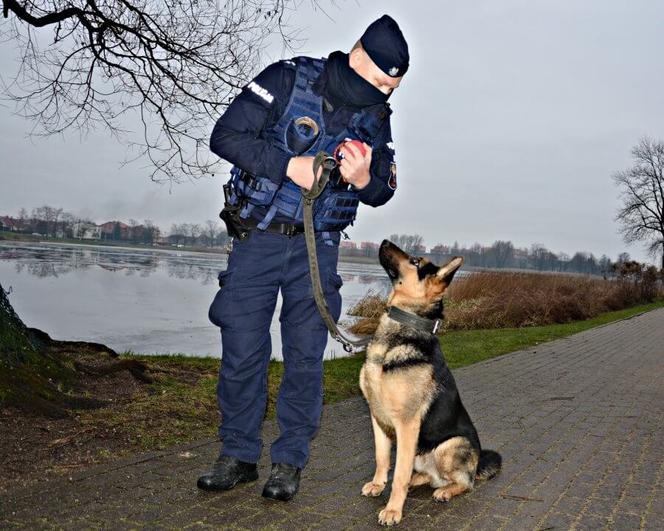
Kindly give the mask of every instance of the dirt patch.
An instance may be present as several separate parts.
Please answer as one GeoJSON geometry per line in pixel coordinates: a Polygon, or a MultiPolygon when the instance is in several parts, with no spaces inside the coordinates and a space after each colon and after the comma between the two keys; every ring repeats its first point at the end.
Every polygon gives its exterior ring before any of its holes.
{"type": "Polygon", "coordinates": [[[214,389],[219,360],[187,360],[180,358],[117,357],[109,352],[103,354],[97,347],[89,349],[82,343],[57,342],[49,351],[68,366],[75,367],[77,376],[67,391],[78,398],[77,407],[69,409],[63,418],[51,418],[5,404],[0,411],[0,492],[61,476],[86,467],[142,451],[162,448],[188,440],[214,435],[218,419],[214,389]]]}

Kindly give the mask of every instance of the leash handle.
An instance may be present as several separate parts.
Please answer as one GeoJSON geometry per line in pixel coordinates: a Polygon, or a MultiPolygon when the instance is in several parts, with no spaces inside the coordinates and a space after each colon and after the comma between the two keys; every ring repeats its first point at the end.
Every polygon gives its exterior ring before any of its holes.
{"type": "Polygon", "coordinates": [[[310,190],[306,190],[302,187],[302,193],[305,199],[315,200],[321,194],[328,183],[330,174],[337,164],[334,158],[325,151],[320,151],[315,155],[313,163],[313,171],[314,179],[310,190]],[[318,174],[322,166],[322,172],[319,179],[318,174]]]}
{"type": "Polygon", "coordinates": [[[345,351],[351,353],[354,348],[365,347],[370,341],[370,337],[357,340],[352,340],[346,337],[338,328],[330,313],[328,305],[323,293],[317,256],[313,218],[313,206],[316,199],[322,192],[329,181],[330,172],[335,168],[337,163],[328,153],[321,151],[314,158],[313,168],[314,174],[314,181],[310,190],[301,189],[304,201],[303,218],[305,235],[312,287],[315,301],[320,314],[333,339],[341,343],[345,351]],[[320,178],[316,177],[321,166],[322,172],[320,178]]]}

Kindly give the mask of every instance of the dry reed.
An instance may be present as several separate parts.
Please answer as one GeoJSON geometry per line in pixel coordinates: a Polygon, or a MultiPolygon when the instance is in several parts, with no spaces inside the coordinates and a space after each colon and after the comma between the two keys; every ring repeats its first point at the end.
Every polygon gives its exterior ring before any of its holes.
{"type": "MultiPolygon", "coordinates": [[[[532,326],[562,323],[591,318],[603,312],[617,310],[652,301],[663,294],[657,282],[644,277],[637,280],[627,279],[608,279],[574,275],[492,271],[475,273],[455,280],[446,294],[445,311],[445,329],[479,329],[532,326]]],[[[350,328],[354,334],[371,334],[375,330],[380,314],[385,310],[385,300],[373,293],[370,293],[349,311],[349,315],[363,317],[350,328]]]]}

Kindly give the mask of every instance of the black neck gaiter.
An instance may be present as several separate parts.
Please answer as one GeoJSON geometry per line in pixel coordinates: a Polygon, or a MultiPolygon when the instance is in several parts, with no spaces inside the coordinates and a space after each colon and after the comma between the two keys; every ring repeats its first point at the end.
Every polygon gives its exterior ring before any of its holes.
{"type": "Polygon", "coordinates": [[[348,54],[337,51],[330,54],[327,61],[325,72],[325,92],[333,106],[349,105],[359,107],[386,103],[389,96],[379,90],[350,68],[348,54]]]}

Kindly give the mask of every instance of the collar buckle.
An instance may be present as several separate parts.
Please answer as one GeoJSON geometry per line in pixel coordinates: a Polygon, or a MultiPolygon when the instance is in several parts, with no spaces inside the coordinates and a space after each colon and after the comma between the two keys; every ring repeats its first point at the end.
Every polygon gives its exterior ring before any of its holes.
{"type": "Polygon", "coordinates": [[[438,331],[442,329],[443,320],[439,318],[433,320],[421,317],[413,313],[401,309],[395,306],[389,306],[387,314],[390,318],[400,323],[422,331],[431,334],[435,335],[438,331]]]}

